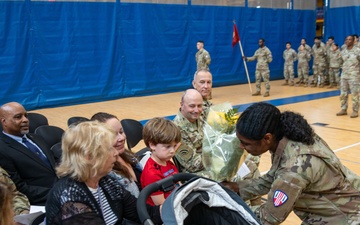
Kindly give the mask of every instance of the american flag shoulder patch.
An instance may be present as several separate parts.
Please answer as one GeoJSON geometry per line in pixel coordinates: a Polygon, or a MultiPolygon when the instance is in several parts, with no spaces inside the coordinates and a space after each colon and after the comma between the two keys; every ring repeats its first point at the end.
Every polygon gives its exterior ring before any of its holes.
{"type": "Polygon", "coordinates": [[[286,193],[280,190],[276,190],[274,193],[273,199],[273,203],[275,207],[278,207],[284,204],[288,199],[288,197],[286,193]]]}

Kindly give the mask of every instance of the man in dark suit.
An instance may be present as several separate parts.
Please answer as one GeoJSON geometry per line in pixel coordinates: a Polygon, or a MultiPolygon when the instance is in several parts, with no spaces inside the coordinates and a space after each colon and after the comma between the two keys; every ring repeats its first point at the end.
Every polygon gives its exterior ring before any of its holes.
{"type": "Polygon", "coordinates": [[[0,119],[3,130],[0,134],[0,165],[7,171],[14,182],[18,190],[26,195],[32,205],[44,205],[49,191],[58,179],[55,172],[55,161],[53,155],[42,138],[34,134],[29,134],[29,122],[26,111],[22,105],[16,102],[12,102],[4,104],[0,108],[0,119]]]}

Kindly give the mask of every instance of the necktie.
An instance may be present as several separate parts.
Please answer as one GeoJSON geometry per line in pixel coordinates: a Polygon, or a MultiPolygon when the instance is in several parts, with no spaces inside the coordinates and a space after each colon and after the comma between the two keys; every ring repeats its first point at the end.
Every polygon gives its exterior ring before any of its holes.
{"type": "Polygon", "coordinates": [[[22,141],[28,148],[30,150],[38,156],[49,168],[53,168],[52,167],[49,161],[43,153],[41,152],[40,151],[37,147],[28,141],[27,140],[24,136],[22,139],[22,141]]]}

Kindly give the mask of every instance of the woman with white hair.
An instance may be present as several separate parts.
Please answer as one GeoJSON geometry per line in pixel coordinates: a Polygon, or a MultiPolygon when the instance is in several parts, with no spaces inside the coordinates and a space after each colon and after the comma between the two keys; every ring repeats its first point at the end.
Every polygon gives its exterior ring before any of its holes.
{"type": "MultiPolygon", "coordinates": [[[[49,194],[46,205],[46,224],[69,224],[73,225],[84,224],[90,225],[111,224],[121,224],[124,218],[133,221],[140,222],[136,210],[136,198],[126,190],[114,179],[108,175],[116,161],[118,153],[114,147],[116,140],[116,132],[111,128],[98,122],[91,121],[81,123],[75,126],[70,127],[64,134],[62,141],[62,147],[63,151],[61,163],[57,169],[57,174],[60,178],[49,194]]],[[[162,224],[160,216],[160,207],[150,207],[149,205],[148,210],[155,224],[162,224]]]]}

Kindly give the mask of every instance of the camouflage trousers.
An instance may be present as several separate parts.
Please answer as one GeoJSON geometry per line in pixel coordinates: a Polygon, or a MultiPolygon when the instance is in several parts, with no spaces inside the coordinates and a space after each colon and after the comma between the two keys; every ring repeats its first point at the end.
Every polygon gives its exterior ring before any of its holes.
{"type": "Polygon", "coordinates": [[[329,80],[330,84],[340,84],[340,68],[329,68],[329,80]]]}
{"type": "Polygon", "coordinates": [[[330,80],[330,66],[328,60],[325,64],[324,80],[325,82],[329,82],[330,80]]]}
{"type": "Polygon", "coordinates": [[[314,64],[312,68],[313,70],[313,81],[316,85],[318,82],[320,76],[320,84],[323,84],[324,82],[324,77],[325,63],[321,63],[317,64],[314,64]]]}
{"type": "Polygon", "coordinates": [[[357,75],[356,77],[352,77],[348,78],[341,77],[340,97],[341,109],[345,110],[346,111],[348,107],[348,92],[350,89],[350,91],[352,95],[352,108],[354,112],[358,112],[359,108],[359,91],[360,79],[357,75]]]}
{"type": "Polygon", "coordinates": [[[284,75],[285,81],[289,81],[287,80],[293,81],[294,79],[294,68],[293,64],[284,64],[284,75]]]}
{"type": "Polygon", "coordinates": [[[262,78],[265,84],[266,92],[269,92],[270,90],[270,71],[269,69],[263,70],[259,70],[257,69],[255,73],[256,83],[256,91],[259,92],[261,91],[261,80],[262,78]]]}
{"type": "Polygon", "coordinates": [[[297,69],[299,81],[301,82],[308,83],[308,82],[309,66],[307,65],[298,65],[298,69],[297,69]]]}

